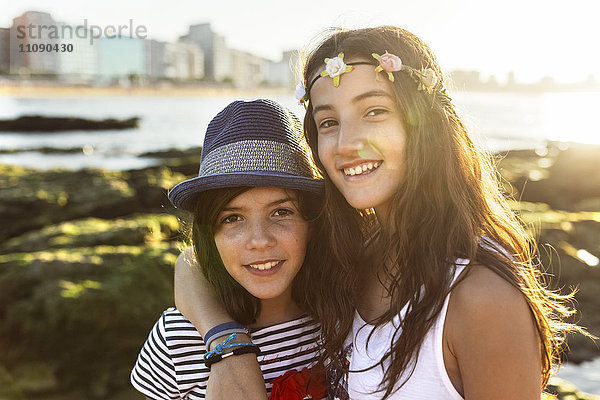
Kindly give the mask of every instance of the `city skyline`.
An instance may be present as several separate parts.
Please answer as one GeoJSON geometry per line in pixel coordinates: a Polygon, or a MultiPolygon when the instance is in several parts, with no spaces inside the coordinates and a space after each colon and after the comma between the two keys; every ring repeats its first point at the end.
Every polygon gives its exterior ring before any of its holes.
{"type": "Polygon", "coordinates": [[[518,83],[536,82],[545,77],[550,77],[559,82],[578,82],[586,80],[592,74],[600,81],[600,55],[593,50],[600,35],[600,28],[593,20],[600,5],[590,0],[577,0],[566,6],[554,1],[539,1],[519,2],[515,0],[507,0],[502,3],[486,3],[469,0],[448,1],[433,0],[426,4],[407,2],[403,4],[385,0],[375,4],[354,0],[347,0],[342,3],[310,2],[281,4],[271,0],[246,3],[237,0],[203,5],[187,0],[178,1],[167,8],[151,8],[144,2],[134,0],[126,3],[109,0],[93,5],[63,0],[57,0],[51,4],[38,0],[24,0],[17,4],[2,0],[3,15],[0,19],[0,26],[9,27],[13,18],[29,10],[50,12],[55,20],[71,24],[82,24],[84,19],[95,25],[124,24],[133,19],[136,25],[145,25],[150,39],[173,42],[186,33],[189,25],[209,22],[216,33],[225,37],[228,46],[276,61],[285,50],[302,48],[327,26],[337,25],[353,27],[393,24],[403,26],[420,36],[432,47],[444,70],[479,70],[485,80],[492,74],[502,83],[512,70],[518,83]]]}
{"type": "Polygon", "coordinates": [[[224,37],[214,32],[209,23],[188,26],[188,33],[174,42],[164,42],[149,38],[143,25],[134,27],[132,19],[129,25],[112,25],[100,26],[88,23],[87,19],[80,25],[71,25],[54,19],[50,13],[38,11],[28,11],[14,19],[10,28],[0,28],[0,74],[19,80],[32,78],[68,84],[135,86],[140,87],[164,83],[196,86],[200,84],[227,86],[238,88],[275,87],[290,87],[296,84],[290,65],[295,57],[292,52],[284,53],[282,62],[276,62],[227,46],[224,37]]]}

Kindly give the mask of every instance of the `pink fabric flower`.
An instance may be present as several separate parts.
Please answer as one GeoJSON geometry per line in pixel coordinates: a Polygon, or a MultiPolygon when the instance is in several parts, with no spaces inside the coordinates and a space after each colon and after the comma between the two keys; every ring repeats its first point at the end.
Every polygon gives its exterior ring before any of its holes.
{"type": "Polygon", "coordinates": [[[379,62],[383,69],[387,72],[394,72],[402,70],[402,63],[401,59],[397,56],[389,53],[386,53],[380,56],[379,62]]]}
{"type": "Polygon", "coordinates": [[[394,76],[392,72],[402,71],[402,61],[397,55],[391,54],[386,51],[386,53],[382,55],[379,55],[375,53],[372,53],[372,57],[376,59],[379,63],[375,70],[376,73],[383,71],[387,72],[388,78],[391,82],[394,82],[394,76]]]}

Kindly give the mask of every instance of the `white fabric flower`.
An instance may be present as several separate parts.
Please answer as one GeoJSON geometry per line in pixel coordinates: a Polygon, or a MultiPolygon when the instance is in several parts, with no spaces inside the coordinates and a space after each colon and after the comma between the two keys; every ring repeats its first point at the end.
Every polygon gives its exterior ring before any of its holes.
{"type": "Polygon", "coordinates": [[[338,76],[346,72],[346,65],[341,57],[337,56],[328,60],[326,64],[326,71],[329,76],[333,78],[333,77],[338,76]]]}
{"type": "Polygon", "coordinates": [[[436,86],[437,82],[438,81],[437,76],[433,70],[429,68],[427,68],[423,73],[422,78],[422,82],[428,89],[432,89],[436,86]]]}
{"type": "Polygon", "coordinates": [[[295,92],[295,96],[299,103],[297,104],[301,104],[305,101],[306,91],[306,90],[303,83],[301,81],[296,87],[295,92]]]}

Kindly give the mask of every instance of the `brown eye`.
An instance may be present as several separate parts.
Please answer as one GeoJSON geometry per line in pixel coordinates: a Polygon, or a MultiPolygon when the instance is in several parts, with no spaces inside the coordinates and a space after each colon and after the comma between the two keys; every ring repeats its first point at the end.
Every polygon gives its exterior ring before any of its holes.
{"type": "Polygon", "coordinates": [[[389,111],[386,109],[381,108],[377,108],[375,109],[369,110],[366,115],[369,116],[376,116],[387,113],[389,111]]]}
{"type": "Polygon", "coordinates": [[[231,214],[233,215],[229,215],[221,219],[221,223],[224,224],[230,224],[238,221],[242,219],[241,218],[240,216],[236,214],[231,214]]]}
{"type": "Polygon", "coordinates": [[[331,119],[327,119],[327,120],[322,121],[319,126],[319,129],[327,129],[336,125],[337,125],[337,121],[331,119]]]}
{"type": "Polygon", "coordinates": [[[276,210],[275,209],[274,215],[280,217],[289,216],[293,214],[293,211],[289,209],[285,208],[281,208],[276,210]]]}

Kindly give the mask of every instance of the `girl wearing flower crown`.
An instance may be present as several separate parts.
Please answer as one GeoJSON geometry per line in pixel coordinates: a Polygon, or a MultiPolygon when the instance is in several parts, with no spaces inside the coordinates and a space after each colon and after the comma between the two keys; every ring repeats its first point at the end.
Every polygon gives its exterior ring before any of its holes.
{"type": "Polygon", "coordinates": [[[310,292],[311,271],[320,268],[319,245],[328,241],[319,237],[318,216],[322,204],[323,182],[316,173],[309,149],[304,138],[300,121],[290,112],[269,99],[251,102],[237,101],[229,105],[211,121],[206,132],[198,177],[182,182],[169,192],[169,198],[173,204],[193,213],[192,239],[195,257],[203,267],[202,273],[221,298],[227,310],[237,321],[219,325],[201,337],[191,323],[175,308],[165,311],[152,330],[139,356],[131,375],[131,381],[135,388],[151,399],[205,398],[210,369],[230,357],[258,356],[262,370],[258,388],[263,397],[272,390],[272,399],[287,399],[289,392],[318,399],[325,397],[325,375],[311,368],[317,359],[319,324],[306,313],[315,314],[304,296],[310,292]],[[268,151],[271,157],[267,160],[263,154],[268,151]]]}
{"type": "MultiPolygon", "coordinates": [[[[437,399],[539,399],[558,356],[566,332],[581,329],[560,320],[574,312],[563,305],[564,297],[545,289],[532,252],[534,246],[503,198],[490,157],[476,147],[445,89],[442,73],[431,50],[417,36],[397,27],[387,26],[356,30],[334,30],[309,53],[303,69],[304,83],[296,92],[306,108],[304,129],[317,163],[326,178],[325,217],[332,241],[333,264],[320,270],[315,285],[328,284],[313,300],[322,325],[324,356],[329,362],[331,396],[336,398],[437,399]]],[[[190,284],[177,286],[176,300],[202,331],[217,321],[209,321],[219,308],[211,301],[208,313],[193,307],[189,299],[202,289],[190,284]]],[[[176,272],[179,281],[190,272],[181,261],[176,272]]],[[[228,391],[235,379],[225,378],[218,383],[228,391]]],[[[234,368],[252,368],[251,362],[234,368]]]]}

